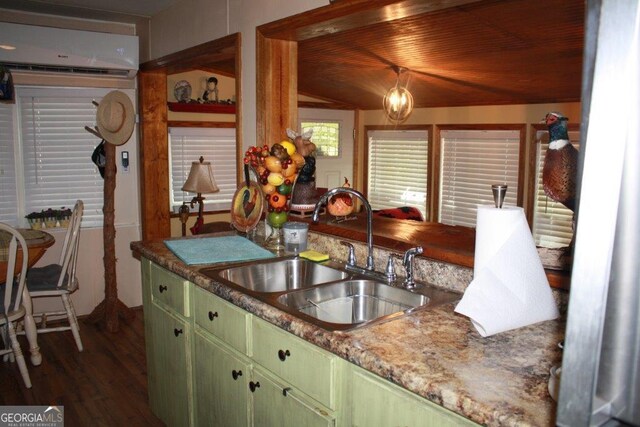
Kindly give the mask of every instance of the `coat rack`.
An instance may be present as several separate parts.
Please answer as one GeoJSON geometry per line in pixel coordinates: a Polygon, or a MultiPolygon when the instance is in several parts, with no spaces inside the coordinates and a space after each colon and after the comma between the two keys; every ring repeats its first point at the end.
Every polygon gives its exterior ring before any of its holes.
{"type": "MultiPolygon", "coordinates": [[[[114,333],[119,331],[119,319],[122,318],[128,325],[135,317],[135,312],[118,299],[117,290],[116,270],[115,237],[116,232],[114,223],[115,215],[115,206],[114,199],[116,183],[116,158],[115,145],[108,142],[105,146],[104,196],[103,215],[104,215],[103,230],[105,293],[105,298],[93,311],[87,319],[93,323],[99,323],[105,326],[107,331],[114,333]]],[[[98,129],[85,126],[85,130],[99,138],[105,140],[98,129]]],[[[94,101],[94,105],[99,105],[94,101]]]]}

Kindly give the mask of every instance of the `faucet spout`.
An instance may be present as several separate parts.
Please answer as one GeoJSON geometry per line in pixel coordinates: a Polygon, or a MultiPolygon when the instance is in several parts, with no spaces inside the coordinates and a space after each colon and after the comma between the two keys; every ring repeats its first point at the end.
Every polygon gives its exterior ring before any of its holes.
{"type": "Polygon", "coordinates": [[[372,209],[370,204],[363,194],[356,190],[345,187],[338,187],[330,190],[322,196],[316,204],[313,212],[312,219],[313,222],[318,222],[319,218],[319,213],[322,206],[326,204],[329,199],[339,193],[346,193],[360,199],[366,211],[367,227],[367,241],[368,253],[365,270],[374,271],[373,250],[372,221],[372,209]]]}

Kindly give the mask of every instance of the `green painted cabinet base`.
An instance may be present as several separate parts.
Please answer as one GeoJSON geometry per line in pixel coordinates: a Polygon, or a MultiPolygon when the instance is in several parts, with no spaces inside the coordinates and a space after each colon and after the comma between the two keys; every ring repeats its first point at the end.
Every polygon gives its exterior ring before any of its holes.
{"type": "Polygon", "coordinates": [[[146,337],[151,340],[152,356],[155,362],[149,367],[154,370],[153,376],[155,384],[150,384],[150,405],[153,412],[169,426],[185,426],[190,424],[190,373],[188,357],[190,330],[189,324],[171,315],[153,303],[150,308],[150,321],[152,322],[151,337],[146,337]]]}
{"type": "Polygon", "coordinates": [[[194,356],[193,365],[194,375],[195,421],[198,426],[227,426],[244,427],[249,425],[248,397],[249,393],[248,385],[251,373],[251,366],[249,362],[213,340],[196,331],[194,335],[194,356]]]}
{"type": "Polygon", "coordinates": [[[352,427],[393,427],[397,426],[408,427],[428,426],[441,427],[475,426],[475,423],[395,385],[364,370],[354,366],[352,370],[352,427]]]}
{"type": "Polygon", "coordinates": [[[253,390],[252,394],[253,406],[253,426],[291,427],[326,427],[335,426],[335,420],[325,411],[296,396],[296,392],[259,368],[255,368],[253,374],[253,390]]]}
{"type": "Polygon", "coordinates": [[[275,326],[250,314],[226,301],[143,259],[142,268],[150,407],[169,427],[177,426],[334,427],[446,426],[476,425],[470,421],[358,367],[275,326]]]}

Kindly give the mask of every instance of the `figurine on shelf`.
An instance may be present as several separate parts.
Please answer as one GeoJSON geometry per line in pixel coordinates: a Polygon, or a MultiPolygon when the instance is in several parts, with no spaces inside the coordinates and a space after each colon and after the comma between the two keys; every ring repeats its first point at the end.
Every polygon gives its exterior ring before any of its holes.
{"type": "Polygon", "coordinates": [[[217,78],[213,77],[207,78],[206,89],[202,96],[204,103],[218,103],[219,99],[217,86],[218,82],[217,78]]]}
{"type": "Polygon", "coordinates": [[[303,212],[313,210],[318,200],[315,180],[316,160],[315,156],[316,146],[310,140],[313,133],[313,128],[301,134],[297,133],[291,129],[287,129],[287,134],[295,146],[298,155],[294,161],[298,164],[299,172],[292,195],[291,206],[292,210],[303,212]]]}

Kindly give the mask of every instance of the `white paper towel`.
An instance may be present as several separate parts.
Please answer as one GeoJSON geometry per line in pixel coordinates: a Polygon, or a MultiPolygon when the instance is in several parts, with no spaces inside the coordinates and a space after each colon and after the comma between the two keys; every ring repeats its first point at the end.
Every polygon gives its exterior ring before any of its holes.
{"type": "Polygon", "coordinates": [[[559,314],[522,208],[518,207],[505,207],[499,210],[493,206],[478,206],[476,230],[476,239],[474,269],[474,278],[466,290],[455,311],[471,318],[472,323],[483,337],[547,320],[557,318],[559,314]]]}

